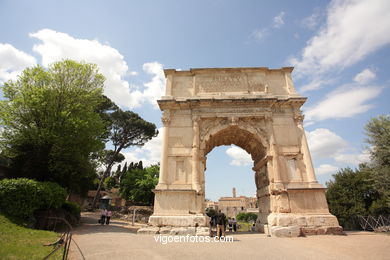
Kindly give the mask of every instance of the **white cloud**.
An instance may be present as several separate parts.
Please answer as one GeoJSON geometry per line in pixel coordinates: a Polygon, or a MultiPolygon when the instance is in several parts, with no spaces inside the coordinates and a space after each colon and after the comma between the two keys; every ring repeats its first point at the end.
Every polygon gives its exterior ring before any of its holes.
{"type": "Polygon", "coordinates": [[[338,167],[331,165],[327,164],[323,164],[316,168],[316,174],[326,174],[337,169],[342,167],[351,166],[356,167],[361,163],[370,162],[370,155],[369,150],[365,150],[359,153],[353,148],[349,146],[347,142],[344,139],[328,129],[320,128],[314,130],[310,132],[306,132],[307,139],[310,150],[312,156],[314,161],[318,161],[322,159],[332,160],[338,167]]]}
{"type": "Polygon", "coordinates": [[[322,74],[334,70],[338,70],[352,65],[361,60],[371,53],[377,50],[390,42],[390,5],[390,1],[386,0],[378,0],[356,1],[351,0],[341,1],[334,0],[330,4],[327,11],[327,19],[326,23],[320,31],[313,37],[309,40],[307,46],[302,50],[301,58],[290,60],[296,68],[297,76],[306,76],[322,74]]]}
{"type": "Polygon", "coordinates": [[[48,29],[43,29],[35,33],[30,34],[31,37],[38,39],[43,42],[33,45],[33,50],[42,56],[42,65],[47,66],[51,63],[65,59],[71,59],[93,63],[98,65],[102,74],[106,77],[105,94],[119,105],[130,109],[141,106],[146,100],[154,104],[155,100],[161,92],[158,88],[164,89],[162,84],[158,85],[156,82],[161,83],[161,77],[162,65],[156,62],[152,63],[154,67],[148,63],[144,64],[144,70],[154,76],[150,83],[145,84],[146,89],[143,91],[135,86],[131,85],[123,78],[128,75],[137,75],[136,71],[130,71],[124,58],[116,49],[108,45],[103,44],[96,40],[77,39],[65,33],[55,31],[48,29]]]}
{"type": "Polygon", "coordinates": [[[284,20],[283,20],[285,13],[284,11],[283,11],[278,14],[278,15],[273,18],[273,27],[276,28],[280,28],[283,24],[284,26],[284,20]]]}
{"type": "Polygon", "coordinates": [[[336,155],[334,159],[338,162],[341,163],[349,165],[357,166],[361,163],[365,163],[370,161],[370,154],[368,150],[365,150],[361,153],[352,153],[354,154],[348,153],[350,154],[347,153],[336,155]]]}
{"type": "Polygon", "coordinates": [[[143,84],[146,88],[143,93],[144,98],[149,102],[155,106],[157,108],[158,108],[157,99],[158,99],[164,94],[165,88],[165,77],[162,64],[161,64],[157,62],[152,62],[148,63],[143,64],[143,70],[147,73],[153,76],[151,81],[147,83],[143,84]]]}
{"type": "Polygon", "coordinates": [[[380,94],[383,88],[373,86],[371,87],[346,86],[338,89],[328,94],[325,99],[316,105],[317,106],[307,108],[306,115],[306,119],[309,121],[318,121],[327,119],[346,118],[351,117],[357,114],[363,113],[369,110],[373,106],[366,103],[368,101],[374,98],[380,94]]]}
{"type": "Polygon", "coordinates": [[[320,9],[316,8],[314,11],[310,16],[306,17],[301,21],[301,25],[306,28],[312,30],[316,29],[320,22],[321,16],[320,9]]]}
{"type": "Polygon", "coordinates": [[[268,29],[264,28],[260,29],[256,29],[251,33],[250,38],[251,38],[257,41],[260,41],[266,37],[268,33],[268,29]]]}
{"type": "Polygon", "coordinates": [[[270,32],[273,28],[279,28],[284,25],[284,20],[283,20],[285,13],[284,11],[283,11],[273,18],[273,22],[272,25],[266,26],[268,27],[258,28],[254,29],[251,33],[249,37],[251,39],[256,41],[260,41],[267,37],[270,32]]]}
{"type": "Polygon", "coordinates": [[[141,92],[135,90],[131,91],[129,83],[123,79],[128,71],[128,67],[122,55],[115,49],[107,45],[102,44],[96,40],[77,39],[65,33],[55,31],[48,29],[43,29],[35,33],[30,34],[31,37],[41,40],[42,42],[33,46],[33,50],[42,56],[42,63],[45,67],[54,62],[66,59],[73,59],[78,61],[82,61],[94,63],[98,65],[101,72],[106,77],[105,94],[116,103],[122,106],[130,108],[136,107],[140,105],[142,96],[141,92]]]}
{"type": "Polygon", "coordinates": [[[249,165],[252,163],[253,163],[251,156],[244,150],[236,146],[232,146],[226,150],[226,154],[233,159],[232,160],[230,163],[230,165],[238,166],[242,166],[249,165]]]}
{"type": "Polygon", "coordinates": [[[310,132],[306,132],[307,139],[311,154],[314,160],[326,158],[331,158],[342,151],[347,147],[347,142],[342,138],[333,132],[328,129],[319,128],[310,132]]]}
{"type": "Polygon", "coordinates": [[[312,79],[309,83],[308,83],[304,85],[300,88],[300,92],[303,92],[301,93],[308,91],[322,88],[323,86],[328,85],[334,82],[336,80],[334,79],[324,79],[320,77],[312,79]]]}
{"type": "Polygon", "coordinates": [[[315,169],[315,173],[318,175],[325,175],[331,173],[336,174],[339,168],[335,166],[328,164],[323,164],[321,165],[315,169]]]}
{"type": "Polygon", "coordinates": [[[138,162],[142,160],[144,166],[148,166],[160,162],[161,158],[161,150],[162,144],[163,128],[159,128],[158,130],[159,132],[158,136],[153,138],[153,139],[148,142],[142,147],[140,147],[134,148],[128,151],[123,152],[121,153],[125,156],[125,160],[121,163],[122,165],[126,162],[130,163],[131,162],[138,162]]]}
{"type": "Polygon", "coordinates": [[[34,57],[19,50],[9,44],[4,44],[0,43],[0,84],[1,84],[9,80],[15,80],[20,73],[27,67],[35,65],[36,61],[34,57]]]}
{"type": "Polygon", "coordinates": [[[370,69],[366,69],[356,75],[354,78],[354,81],[360,84],[364,84],[368,83],[376,78],[376,75],[374,71],[370,69]]]}

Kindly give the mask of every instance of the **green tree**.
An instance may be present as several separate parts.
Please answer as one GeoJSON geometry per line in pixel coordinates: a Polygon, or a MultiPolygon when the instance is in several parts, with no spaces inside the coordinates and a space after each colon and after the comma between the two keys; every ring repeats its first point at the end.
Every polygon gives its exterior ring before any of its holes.
{"type": "Polygon", "coordinates": [[[257,215],[257,214],[249,212],[248,213],[244,212],[239,212],[241,213],[238,213],[236,217],[238,221],[249,222],[256,222],[258,216],[257,215]]]}
{"type": "Polygon", "coordinates": [[[153,165],[142,169],[138,168],[132,168],[124,175],[120,184],[120,193],[123,198],[131,201],[137,204],[146,205],[153,205],[154,199],[154,194],[152,191],[158,183],[159,169],[159,165],[153,165]]]}
{"type": "Polygon", "coordinates": [[[121,153],[116,153],[112,150],[102,150],[97,153],[95,157],[99,164],[105,168],[107,168],[112,162],[115,163],[121,163],[125,158],[123,154],[121,153]]]}
{"type": "Polygon", "coordinates": [[[367,141],[371,146],[370,150],[371,156],[372,172],[372,176],[374,183],[375,188],[383,195],[383,200],[387,205],[387,207],[390,207],[390,139],[390,116],[389,115],[385,116],[380,116],[376,118],[371,119],[366,126],[367,141]]]}
{"type": "Polygon", "coordinates": [[[112,177],[111,176],[107,177],[104,181],[104,184],[105,190],[110,190],[116,186],[117,184],[115,177],[112,177]]]}
{"type": "Polygon", "coordinates": [[[338,218],[340,224],[347,230],[359,228],[356,218],[357,215],[383,214],[390,213],[387,208],[382,205],[382,199],[380,193],[375,188],[373,184],[373,180],[371,177],[372,172],[370,168],[364,165],[360,165],[359,169],[353,170],[349,168],[342,169],[333,175],[334,180],[327,182],[327,188],[326,196],[329,206],[330,212],[338,218]]]}
{"type": "MultiPolygon", "coordinates": [[[[109,139],[114,147],[113,154],[114,159],[122,150],[127,148],[131,146],[142,146],[148,141],[154,137],[158,135],[155,124],[148,122],[143,119],[137,114],[131,111],[122,111],[121,109],[117,109],[112,113],[110,114],[111,126],[109,137],[109,139]]],[[[105,171],[100,181],[98,189],[95,197],[92,204],[92,208],[94,208],[96,204],[104,179],[110,174],[112,166],[113,166],[115,162],[113,159],[107,166],[105,171]]]]}
{"type": "Polygon", "coordinates": [[[104,143],[103,139],[107,126],[98,111],[104,102],[103,91],[104,79],[103,75],[99,73],[96,65],[81,63],[69,60],[65,60],[50,65],[48,69],[38,66],[26,69],[17,80],[6,82],[2,88],[4,100],[0,101],[0,124],[3,130],[0,137],[0,147],[4,155],[11,159],[10,167],[13,177],[24,177],[31,178],[41,181],[54,181],[65,187],[70,191],[81,192],[86,191],[95,176],[95,166],[91,158],[92,154],[104,148],[104,143]]]}

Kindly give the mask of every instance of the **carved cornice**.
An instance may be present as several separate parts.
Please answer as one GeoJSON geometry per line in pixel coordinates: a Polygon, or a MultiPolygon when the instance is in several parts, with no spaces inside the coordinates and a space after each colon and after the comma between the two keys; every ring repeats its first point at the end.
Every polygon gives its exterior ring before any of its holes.
{"type": "Polygon", "coordinates": [[[294,116],[294,120],[299,126],[299,124],[301,125],[303,124],[304,116],[301,111],[299,111],[295,113],[294,116]]]}
{"type": "Polygon", "coordinates": [[[157,101],[161,110],[172,109],[190,109],[206,107],[218,107],[220,108],[243,107],[243,106],[248,108],[253,107],[273,108],[282,107],[292,107],[290,106],[298,107],[302,106],[305,102],[307,98],[303,97],[283,96],[278,96],[250,95],[234,95],[236,96],[206,97],[186,97],[180,98],[166,97],[162,97],[162,99],[157,101]]]}
{"type": "Polygon", "coordinates": [[[164,126],[168,126],[170,122],[171,118],[171,115],[170,110],[165,110],[164,112],[163,110],[163,115],[161,119],[162,122],[164,126]]]}

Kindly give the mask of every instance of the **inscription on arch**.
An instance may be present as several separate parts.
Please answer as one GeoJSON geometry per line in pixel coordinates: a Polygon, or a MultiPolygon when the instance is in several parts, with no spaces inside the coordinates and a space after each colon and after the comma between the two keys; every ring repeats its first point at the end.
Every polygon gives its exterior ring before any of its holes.
{"type": "Polygon", "coordinates": [[[200,75],[196,76],[195,81],[195,86],[199,94],[205,93],[210,94],[217,94],[225,92],[232,93],[242,92],[243,93],[250,93],[255,92],[266,93],[266,84],[263,77],[256,76],[252,76],[247,74],[237,73],[231,73],[229,74],[205,75],[200,75]]]}

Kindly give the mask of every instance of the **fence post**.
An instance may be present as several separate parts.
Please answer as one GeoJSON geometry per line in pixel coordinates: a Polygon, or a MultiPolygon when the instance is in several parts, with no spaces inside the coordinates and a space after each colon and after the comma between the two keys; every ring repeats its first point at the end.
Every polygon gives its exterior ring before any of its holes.
{"type": "Polygon", "coordinates": [[[133,226],[134,226],[135,220],[136,209],[134,207],[133,212],[132,225],[133,226]]]}

